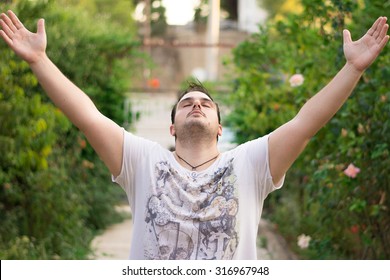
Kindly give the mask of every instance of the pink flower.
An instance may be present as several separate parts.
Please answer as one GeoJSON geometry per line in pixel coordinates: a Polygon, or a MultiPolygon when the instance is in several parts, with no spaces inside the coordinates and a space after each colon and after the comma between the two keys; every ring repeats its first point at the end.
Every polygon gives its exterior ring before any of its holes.
{"type": "Polygon", "coordinates": [[[345,175],[351,178],[355,178],[360,171],[360,169],[355,166],[351,163],[352,164],[349,164],[347,168],[343,171],[345,175]]]}
{"type": "Polygon", "coordinates": [[[348,131],[344,128],[342,128],[341,132],[341,136],[344,137],[346,137],[348,135],[348,131]]]}
{"type": "Polygon", "coordinates": [[[305,249],[309,247],[311,239],[311,237],[304,234],[302,234],[298,236],[297,244],[301,249],[305,249]]]}
{"type": "Polygon", "coordinates": [[[303,75],[299,74],[295,74],[291,76],[289,80],[290,84],[292,87],[296,87],[302,85],[304,81],[304,79],[303,75]]]}

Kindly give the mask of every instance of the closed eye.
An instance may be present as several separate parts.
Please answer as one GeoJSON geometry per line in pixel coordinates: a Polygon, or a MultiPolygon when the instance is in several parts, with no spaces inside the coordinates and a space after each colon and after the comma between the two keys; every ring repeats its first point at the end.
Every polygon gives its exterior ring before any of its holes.
{"type": "Polygon", "coordinates": [[[213,107],[213,103],[209,101],[205,101],[207,102],[203,102],[202,105],[204,107],[208,108],[212,108],[213,107]]]}
{"type": "MultiPolygon", "coordinates": [[[[185,99],[181,101],[180,100],[179,107],[183,108],[192,106],[194,105],[194,101],[195,99],[191,97],[185,99]]],[[[214,108],[215,106],[213,101],[206,98],[201,98],[201,106],[205,107],[206,108],[214,108]]]]}

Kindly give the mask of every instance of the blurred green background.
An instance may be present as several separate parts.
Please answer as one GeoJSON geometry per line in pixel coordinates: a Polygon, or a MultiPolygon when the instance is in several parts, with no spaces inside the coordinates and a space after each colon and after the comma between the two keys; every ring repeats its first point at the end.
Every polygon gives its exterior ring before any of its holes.
{"type": "MultiPolygon", "coordinates": [[[[86,142],[84,137],[46,97],[27,65],[18,58],[1,41],[0,51],[0,259],[86,259],[91,252],[90,243],[95,235],[122,218],[113,208],[124,200],[123,191],[110,183],[110,174],[86,142]]],[[[390,57],[388,45],[374,64],[367,70],[350,99],[336,116],[314,138],[288,173],[283,190],[272,193],[267,200],[263,216],[275,223],[293,251],[302,259],[390,259],[390,253],[390,174],[389,146],[390,140],[390,57]],[[298,247],[297,238],[304,233],[311,238],[308,248],[298,247]],[[355,178],[347,176],[344,172],[351,163],[361,170],[355,178]]],[[[224,123],[236,133],[236,142],[241,143],[267,134],[293,117],[302,105],[331,79],[345,62],[342,50],[342,30],[348,27],[354,39],[363,35],[377,17],[390,10],[390,1],[376,0],[368,1],[336,0],[264,1],[260,4],[269,12],[267,22],[246,40],[233,49],[231,58],[225,60],[225,66],[231,70],[224,80],[206,83],[231,110],[224,123]],[[300,74],[305,79],[301,85],[292,86],[288,80],[295,74],[300,74]],[[218,93],[220,84],[226,85],[229,89],[218,93]]],[[[151,60],[140,49],[139,27],[131,16],[138,1],[83,0],[37,1],[4,1],[0,4],[1,12],[12,8],[30,30],[35,30],[37,18],[45,17],[49,45],[48,54],[64,74],[90,95],[101,112],[121,125],[128,119],[123,110],[127,92],[137,81],[140,65],[151,60]]],[[[164,34],[166,22],[160,20],[152,26],[154,34],[164,34]]],[[[220,2],[228,12],[232,1],[220,2]]],[[[164,9],[154,11],[163,13],[164,9]]]]}

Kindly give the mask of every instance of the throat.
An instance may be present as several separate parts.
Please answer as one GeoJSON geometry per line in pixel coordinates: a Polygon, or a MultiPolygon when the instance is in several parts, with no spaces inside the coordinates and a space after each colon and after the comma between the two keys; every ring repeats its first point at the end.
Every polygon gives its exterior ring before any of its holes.
{"type": "Polygon", "coordinates": [[[175,153],[176,155],[180,161],[181,161],[189,167],[191,167],[192,172],[193,171],[196,171],[203,166],[209,163],[211,163],[215,161],[219,156],[220,154],[219,152],[214,156],[199,164],[195,165],[194,165],[180,156],[176,151],[175,153]]]}

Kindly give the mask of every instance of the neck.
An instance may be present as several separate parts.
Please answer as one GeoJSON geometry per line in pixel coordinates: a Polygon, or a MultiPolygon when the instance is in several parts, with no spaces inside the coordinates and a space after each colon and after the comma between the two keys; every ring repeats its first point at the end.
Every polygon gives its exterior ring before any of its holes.
{"type": "Polygon", "coordinates": [[[189,148],[185,145],[183,146],[176,142],[176,147],[175,156],[177,161],[184,167],[191,170],[201,171],[206,169],[213,164],[218,157],[219,153],[216,145],[201,146],[193,146],[189,148]],[[192,167],[197,167],[196,170],[192,167]],[[200,165],[199,167],[196,166],[200,165]]]}

